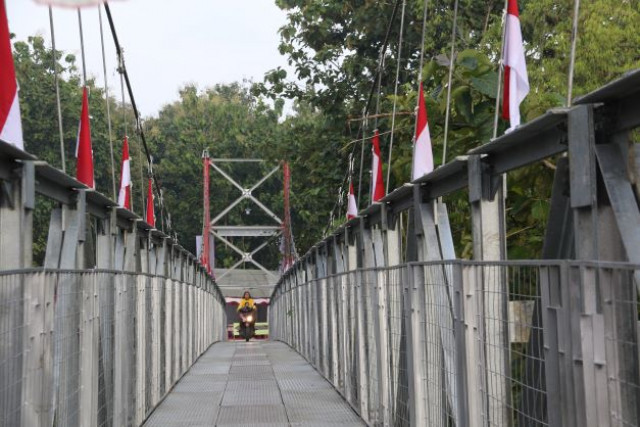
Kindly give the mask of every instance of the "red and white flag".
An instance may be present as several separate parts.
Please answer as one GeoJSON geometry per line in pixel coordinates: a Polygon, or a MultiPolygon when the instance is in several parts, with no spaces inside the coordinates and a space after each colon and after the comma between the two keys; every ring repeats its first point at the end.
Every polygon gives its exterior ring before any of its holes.
{"type": "Polygon", "coordinates": [[[77,167],[76,177],[79,181],[91,188],[95,188],[94,177],[94,168],[89,115],[88,94],[86,85],[83,89],[81,116],[76,147],[77,167]]]}
{"type": "Polygon", "coordinates": [[[150,225],[155,227],[155,220],[154,203],[154,199],[152,187],[153,183],[151,177],[149,177],[148,182],[147,206],[146,213],[146,222],[150,225]]]}
{"type": "Polygon", "coordinates": [[[503,101],[502,117],[506,120],[510,120],[510,130],[521,124],[520,110],[520,105],[529,92],[529,85],[525,58],[525,54],[522,37],[517,0],[508,0],[504,45],[503,50],[504,78],[503,101]]]}
{"type": "Polygon", "coordinates": [[[376,130],[372,141],[372,184],[371,189],[372,203],[381,200],[385,195],[385,191],[383,177],[381,154],[378,129],[376,130]]]}
{"type": "Polygon", "coordinates": [[[348,220],[352,219],[358,216],[358,211],[356,199],[355,197],[353,183],[350,176],[349,183],[349,190],[347,208],[347,213],[346,215],[348,220]]]}
{"type": "Polygon", "coordinates": [[[412,170],[412,180],[415,180],[429,173],[434,169],[432,148],[426,107],[422,81],[419,87],[419,92],[418,109],[416,125],[416,136],[414,144],[412,170]]]}
{"type": "Polygon", "coordinates": [[[130,162],[129,153],[128,138],[125,136],[123,144],[122,154],[121,175],[120,186],[118,198],[118,205],[126,209],[131,210],[131,191],[132,185],[130,169],[130,162]]]}
{"type": "Polygon", "coordinates": [[[21,149],[24,149],[21,121],[18,94],[18,86],[16,78],[11,46],[9,32],[5,1],[0,1],[0,139],[21,149]]]}

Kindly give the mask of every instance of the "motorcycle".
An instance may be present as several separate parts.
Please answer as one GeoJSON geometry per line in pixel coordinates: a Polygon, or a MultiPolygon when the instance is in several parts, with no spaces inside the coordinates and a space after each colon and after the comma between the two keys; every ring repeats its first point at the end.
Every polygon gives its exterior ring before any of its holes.
{"type": "Polygon", "coordinates": [[[240,336],[244,338],[247,342],[254,336],[255,332],[256,314],[257,316],[256,310],[250,308],[245,306],[239,311],[240,321],[240,336]]]}

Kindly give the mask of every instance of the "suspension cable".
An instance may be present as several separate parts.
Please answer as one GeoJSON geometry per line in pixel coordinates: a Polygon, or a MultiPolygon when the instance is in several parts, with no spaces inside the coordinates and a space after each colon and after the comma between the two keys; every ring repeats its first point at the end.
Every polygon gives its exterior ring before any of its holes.
{"type": "Polygon", "coordinates": [[[105,2],[104,5],[117,53],[118,54],[121,66],[121,73],[123,74],[132,107],[136,121],[136,129],[140,136],[146,156],[150,174],[152,178],[159,200],[160,210],[161,228],[164,233],[164,224],[165,224],[163,199],[158,182],[151,168],[152,159],[149,151],[141,121],[139,112],[136,105],[131,84],[124,60],[123,51],[120,46],[115,27],[108,3],[105,2]]]}
{"type": "Polygon", "coordinates": [[[58,121],[60,144],[61,164],[63,173],[66,173],[66,164],[64,142],[64,136],[62,114],[60,93],[59,84],[59,78],[57,66],[57,61],[55,37],[53,15],[51,6],[48,7],[49,12],[50,28],[52,45],[54,81],[56,97],[56,102],[58,121]]]}
{"type": "Polygon", "coordinates": [[[421,38],[420,59],[419,64],[419,83],[422,82],[423,73],[424,59],[425,48],[426,32],[426,24],[427,20],[428,4],[429,0],[424,0],[423,11],[422,35],[421,38]]]}
{"type": "Polygon", "coordinates": [[[443,150],[442,165],[446,164],[447,149],[449,125],[451,104],[452,79],[453,77],[454,61],[456,41],[457,21],[459,0],[455,0],[454,9],[454,13],[452,30],[452,34],[450,55],[449,70],[446,105],[445,126],[444,133],[443,150]]]}
{"type": "MultiPolygon", "coordinates": [[[[394,21],[401,2],[403,0],[396,0],[387,28],[383,44],[380,50],[378,65],[364,109],[363,117],[366,117],[376,88],[376,84],[378,80],[378,76],[382,73],[382,64],[380,59],[387,48],[392,27],[394,21]]],[[[358,189],[358,202],[360,206],[362,182],[363,167],[364,147],[361,148],[361,157],[358,189]]],[[[359,128],[364,138],[364,120],[359,128]]]]}
{"type": "MultiPolygon", "coordinates": [[[[364,164],[363,165],[364,157],[364,140],[367,139],[365,135],[365,119],[367,116],[368,112],[374,93],[376,86],[378,74],[382,72],[382,69],[379,64],[376,69],[376,73],[373,78],[370,91],[368,95],[366,103],[363,109],[362,119],[355,139],[362,137],[363,144],[362,142],[360,161],[360,168],[358,184],[358,192],[356,196],[359,207],[360,205],[362,182],[362,176],[364,164]]],[[[390,18],[381,50],[381,52],[386,51],[390,35],[392,25],[402,0],[396,0],[391,18],[390,18]]],[[[352,157],[355,153],[356,145],[354,145],[351,153],[352,157]]],[[[349,176],[349,172],[344,176],[343,183],[349,176]]],[[[333,212],[335,209],[335,204],[332,210],[333,212]]],[[[327,230],[330,226],[330,222],[327,227],[327,230]]]]}
{"type": "Polygon", "coordinates": [[[99,6],[98,8],[99,26],[100,34],[102,58],[103,69],[104,85],[106,108],[107,116],[108,134],[110,151],[111,167],[113,194],[114,200],[118,200],[118,196],[116,189],[115,164],[113,144],[112,127],[112,123],[110,111],[109,89],[106,63],[105,48],[104,40],[103,23],[101,9],[99,6]]]}
{"type": "Polygon", "coordinates": [[[573,86],[575,63],[575,59],[577,46],[578,32],[579,18],[580,0],[574,0],[574,12],[572,28],[571,41],[570,62],[569,66],[568,81],[567,103],[567,107],[570,107],[572,104],[572,98],[573,86]]]}
{"type": "Polygon", "coordinates": [[[401,66],[401,58],[403,38],[404,26],[405,18],[406,0],[403,0],[402,7],[400,28],[398,44],[398,51],[396,73],[395,80],[393,105],[392,114],[391,133],[390,137],[388,165],[386,183],[385,193],[388,194],[389,190],[392,160],[392,156],[394,139],[395,124],[396,118],[399,77],[401,66]]]}

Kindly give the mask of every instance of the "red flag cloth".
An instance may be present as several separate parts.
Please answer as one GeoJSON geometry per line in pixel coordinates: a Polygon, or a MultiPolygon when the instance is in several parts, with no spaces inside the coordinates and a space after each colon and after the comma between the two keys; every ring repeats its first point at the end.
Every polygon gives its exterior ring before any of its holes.
{"type": "Polygon", "coordinates": [[[20,149],[24,149],[21,121],[18,94],[18,85],[16,79],[14,63],[12,53],[6,9],[5,5],[5,1],[0,1],[0,139],[14,145],[20,149]]]}
{"type": "Polygon", "coordinates": [[[372,203],[381,200],[385,195],[382,166],[379,136],[378,130],[376,130],[372,141],[372,186],[371,191],[372,199],[372,203]]]}
{"type": "Polygon", "coordinates": [[[153,184],[151,176],[148,180],[148,188],[147,203],[146,218],[146,222],[155,228],[155,222],[154,203],[154,199],[152,187],[153,184]]]}
{"type": "Polygon", "coordinates": [[[349,183],[349,189],[348,200],[347,215],[346,215],[348,220],[352,219],[358,216],[357,202],[355,197],[353,183],[350,176],[349,183]]]}
{"type": "Polygon", "coordinates": [[[83,92],[81,116],[76,149],[77,165],[77,171],[76,176],[79,181],[91,188],[95,188],[94,177],[94,168],[89,115],[88,96],[88,91],[85,85],[83,92]]]}
{"type": "Polygon", "coordinates": [[[517,0],[509,0],[508,3],[505,33],[505,39],[503,49],[504,79],[502,116],[505,120],[510,120],[510,130],[521,124],[520,109],[520,105],[529,92],[529,86],[521,28],[520,24],[517,0]]]}
{"type": "Polygon", "coordinates": [[[128,138],[125,136],[123,144],[122,154],[121,173],[120,187],[118,199],[118,205],[131,211],[131,189],[132,185],[130,169],[130,162],[129,153],[128,138]]]}
{"type": "Polygon", "coordinates": [[[416,136],[414,146],[412,168],[412,180],[416,180],[426,174],[430,173],[434,169],[432,149],[426,106],[422,81],[419,87],[418,111],[416,125],[416,136]]]}

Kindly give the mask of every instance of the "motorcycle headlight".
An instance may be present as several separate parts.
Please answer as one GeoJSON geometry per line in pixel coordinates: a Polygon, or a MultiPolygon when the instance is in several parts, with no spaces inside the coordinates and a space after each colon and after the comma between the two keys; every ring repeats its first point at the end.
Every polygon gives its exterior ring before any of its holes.
{"type": "Polygon", "coordinates": [[[253,318],[251,315],[247,317],[247,321],[250,322],[254,319],[253,318]]]}

